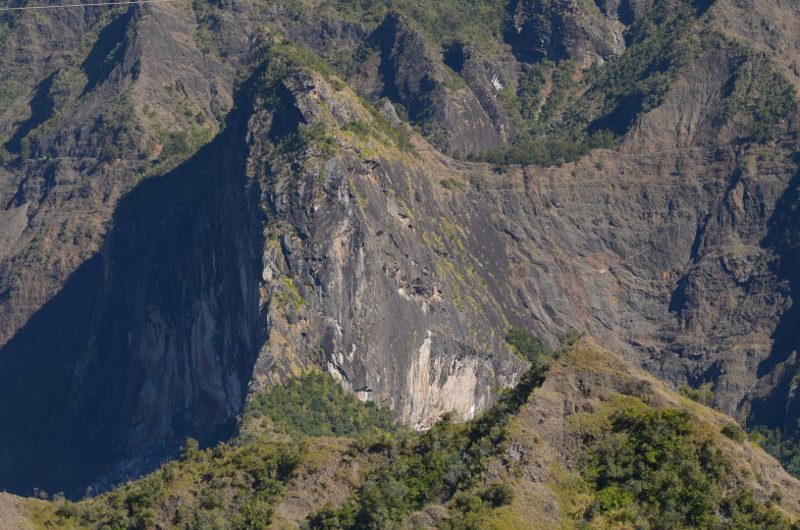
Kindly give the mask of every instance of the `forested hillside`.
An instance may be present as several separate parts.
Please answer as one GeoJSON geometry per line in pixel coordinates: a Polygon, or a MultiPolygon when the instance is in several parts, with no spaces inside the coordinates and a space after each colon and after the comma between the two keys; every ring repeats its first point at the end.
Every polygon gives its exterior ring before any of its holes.
{"type": "Polygon", "coordinates": [[[416,435],[387,421],[389,414],[344,393],[329,374],[311,373],[270,390],[245,408],[239,438],[202,451],[192,438],[186,442],[180,459],[139,480],[119,485],[114,491],[76,503],[61,498],[48,502],[29,500],[19,504],[19,513],[33,526],[75,528],[477,528],[532,528],[559,528],[585,525],[598,528],[796,528],[800,496],[800,484],[745,438],[733,420],[670,392],[665,385],[626,364],[619,356],[583,342],[550,354],[537,354],[535,365],[514,390],[503,391],[496,405],[471,422],[453,423],[453,414],[446,414],[435,427],[416,435]],[[556,409],[566,404],[576,411],[562,416],[556,409]]]}

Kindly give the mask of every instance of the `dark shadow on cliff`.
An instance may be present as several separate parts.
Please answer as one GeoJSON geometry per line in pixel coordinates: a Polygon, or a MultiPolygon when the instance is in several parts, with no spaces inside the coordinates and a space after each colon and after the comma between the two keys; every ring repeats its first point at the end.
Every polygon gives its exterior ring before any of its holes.
{"type": "Polygon", "coordinates": [[[102,487],[152,470],[176,453],[188,435],[207,445],[231,435],[251,377],[261,339],[258,285],[263,244],[257,205],[261,190],[247,184],[245,132],[250,106],[247,86],[236,97],[237,109],[228,117],[226,129],[189,159],[165,175],[145,180],[119,201],[103,252],[78,267],[59,293],[30,318],[27,323],[0,351],[0,489],[28,496],[37,487],[50,493],[62,491],[69,497],[81,497],[87,486],[102,487]]]}
{"type": "MultiPolygon", "coordinates": [[[[776,205],[775,212],[768,224],[768,234],[762,243],[766,247],[775,249],[779,258],[775,263],[777,275],[788,282],[790,294],[793,300],[791,308],[783,314],[772,336],[774,342],[771,355],[758,366],[758,373],[760,377],[770,373],[777,365],[786,361],[800,346],[800,275],[800,269],[797,265],[800,258],[800,172],[792,180],[788,188],[776,205]]],[[[798,367],[796,367],[786,373],[768,398],[752,403],[752,416],[758,424],[781,428],[785,435],[790,435],[797,430],[797,421],[800,417],[800,402],[787,403],[791,383],[798,367]]]]}
{"type": "Polygon", "coordinates": [[[104,28],[99,33],[95,44],[90,51],[80,67],[86,75],[89,81],[83,91],[82,95],[90,93],[105,79],[117,65],[121,64],[126,50],[126,32],[133,19],[134,10],[129,9],[113,20],[104,28]]]}
{"type": "Polygon", "coordinates": [[[4,145],[5,149],[13,153],[19,153],[22,147],[22,141],[29,133],[49,119],[53,113],[53,105],[50,99],[49,94],[54,79],[56,74],[53,73],[42,81],[37,85],[32,98],[29,104],[32,111],[31,116],[26,120],[18,125],[13,135],[4,145]]]}
{"type": "Polygon", "coordinates": [[[86,340],[102,267],[99,255],[86,261],[69,279],[58,294],[29,319],[27,323],[0,351],[0,476],[0,488],[13,493],[31,495],[35,486],[51,492],[65,490],[72,481],[83,479],[82,469],[92,455],[76,458],[74,448],[65,445],[65,434],[68,430],[66,409],[72,377],[81,345],[86,340]]]}

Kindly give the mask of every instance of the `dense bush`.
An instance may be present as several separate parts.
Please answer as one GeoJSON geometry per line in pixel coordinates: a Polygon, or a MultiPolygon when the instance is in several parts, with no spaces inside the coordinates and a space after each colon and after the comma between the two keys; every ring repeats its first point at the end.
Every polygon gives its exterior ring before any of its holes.
{"type": "Polygon", "coordinates": [[[213,449],[199,450],[195,441],[188,439],[182,460],[169,463],[157,471],[139,480],[119,485],[114,491],[80,503],[61,501],[59,507],[43,522],[43,526],[122,529],[153,529],[158,519],[157,514],[166,510],[166,505],[173,506],[167,512],[172,512],[171,527],[195,528],[259,529],[268,527],[274,513],[274,505],[306,456],[306,447],[297,443],[273,442],[265,440],[240,446],[221,444],[213,449]]]}
{"type": "Polygon", "coordinates": [[[595,520],[628,524],[634,527],[665,528],[792,528],[791,524],[775,509],[754,500],[751,493],[735,480],[733,463],[716,447],[712,436],[699,428],[696,420],[685,411],[672,409],[660,410],[649,407],[640,401],[629,400],[621,403],[607,416],[611,429],[590,438],[580,470],[596,494],[584,518],[589,521],[595,520]]]}
{"type": "Polygon", "coordinates": [[[797,110],[798,106],[797,91],[793,84],[781,73],[776,70],[770,63],[756,58],[756,53],[739,45],[731,44],[729,48],[737,53],[739,63],[729,83],[729,90],[726,95],[723,118],[726,122],[739,115],[745,115],[750,121],[750,133],[752,141],[773,140],[778,132],[778,126],[790,112],[797,110]]]}
{"type": "Polygon", "coordinates": [[[727,423],[721,427],[721,433],[732,440],[739,442],[743,441],[745,437],[744,432],[739,426],[734,423],[727,423]]]}
{"type": "Polygon", "coordinates": [[[695,389],[690,386],[684,381],[677,389],[679,394],[703,405],[711,407],[714,403],[715,397],[714,393],[711,389],[712,385],[711,383],[704,383],[695,389]]]}
{"type": "Polygon", "coordinates": [[[615,516],[618,520],[658,522],[664,527],[707,526],[716,523],[721,494],[718,483],[729,473],[726,461],[708,440],[695,440],[696,424],[686,412],[671,410],[662,412],[645,407],[624,406],[610,415],[612,435],[595,440],[589,450],[583,467],[586,478],[597,488],[597,496],[591,508],[590,519],[595,512],[604,513],[620,510],[615,516]]]}
{"type": "Polygon", "coordinates": [[[796,434],[789,436],[783,436],[780,428],[776,428],[772,429],[764,426],[756,426],[749,434],[750,440],[756,443],[780,462],[783,467],[791,474],[797,478],[800,478],[800,436],[796,434]]]}
{"type": "Polygon", "coordinates": [[[559,343],[565,346],[571,346],[575,344],[580,340],[586,335],[586,331],[579,331],[575,329],[569,329],[558,337],[559,343]]]}
{"type": "MultiPolygon", "coordinates": [[[[412,512],[432,503],[441,503],[454,499],[468,508],[484,502],[480,496],[470,493],[488,468],[489,463],[506,449],[508,437],[508,421],[527,400],[530,393],[544,381],[547,368],[536,366],[525,374],[516,388],[506,390],[496,405],[471,422],[454,424],[452,413],[445,414],[436,426],[416,437],[397,438],[388,436],[358,440],[353,447],[353,454],[372,454],[374,469],[366,474],[358,491],[338,509],[327,506],[309,517],[308,522],[311,528],[352,528],[375,529],[391,528],[412,512]]],[[[490,487],[482,493],[489,505],[501,505],[511,502],[513,495],[507,487],[498,484],[490,487]]],[[[457,524],[460,529],[469,525],[457,524]]]]}
{"type": "Polygon", "coordinates": [[[534,365],[544,364],[549,362],[549,358],[552,353],[551,349],[545,344],[543,340],[534,334],[527,331],[515,328],[510,328],[506,335],[506,341],[512,348],[514,352],[527,361],[534,365]]]}
{"type": "Polygon", "coordinates": [[[294,436],[345,436],[352,437],[369,435],[379,432],[396,432],[398,428],[392,415],[388,409],[379,408],[371,401],[363,403],[355,396],[346,392],[342,387],[330,374],[323,372],[311,372],[289,381],[286,386],[276,385],[257,395],[247,405],[241,415],[245,424],[253,419],[264,417],[271,423],[274,431],[294,436]]]}

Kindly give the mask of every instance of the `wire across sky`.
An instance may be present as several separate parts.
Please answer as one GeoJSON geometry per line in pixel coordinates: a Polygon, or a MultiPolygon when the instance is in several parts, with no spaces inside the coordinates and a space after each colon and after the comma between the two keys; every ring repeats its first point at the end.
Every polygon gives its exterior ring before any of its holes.
{"type": "Polygon", "coordinates": [[[86,3],[55,5],[32,6],[12,7],[0,7],[0,12],[9,11],[40,10],[66,8],[81,8],[99,6],[111,6],[137,4],[162,3],[166,3],[180,1],[178,0],[125,0],[127,1],[109,2],[86,3]]]}

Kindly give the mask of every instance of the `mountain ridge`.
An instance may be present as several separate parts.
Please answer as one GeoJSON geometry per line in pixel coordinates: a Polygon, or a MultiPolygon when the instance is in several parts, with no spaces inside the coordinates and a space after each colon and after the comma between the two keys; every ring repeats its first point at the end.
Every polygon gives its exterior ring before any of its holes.
{"type": "Polygon", "coordinates": [[[780,4],[656,2],[535,2],[440,5],[439,11],[415,11],[407,4],[350,6],[329,2],[269,4],[199,2],[68,13],[3,15],[0,63],[3,204],[0,318],[5,341],[0,353],[4,450],[0,463],[12,490],[27,493],[34,486],[77,495],[102,475],[102,486],[151,469],[191,434],[207,445],[226,436],[248,393],[321,365],[358,396],[392,407],[396,415],[419,429],[432,426],[446,409],[468,419],[493,404],[492,387],[515,385],[526,366],[503,341],[509,325],[532,330],[552,344],[567,328],[579,329],[673,384],[714,382],[718,405],[732,415],[745,409],[790,434],[796,423],[793,253],[782,238],[796,228],[791,195],[796,188],[796,75],[792,68],[794,10],[780,4]],[[735,20],[741,5],[752,19],[780,12],[782,23],[764,34],[735,20]],[[46,472],[60,461],[73,471],[67,485],[46,472]],[[536,30],[550,38],[548,46],[520,49],[536,30]],[[518,166],[531,153],[554,167],[518,166]],[[497,161],[500,167],[456,159],[469,154],[497,161]],[[475,16],[496,14],[484,28],[475,16]]]}

